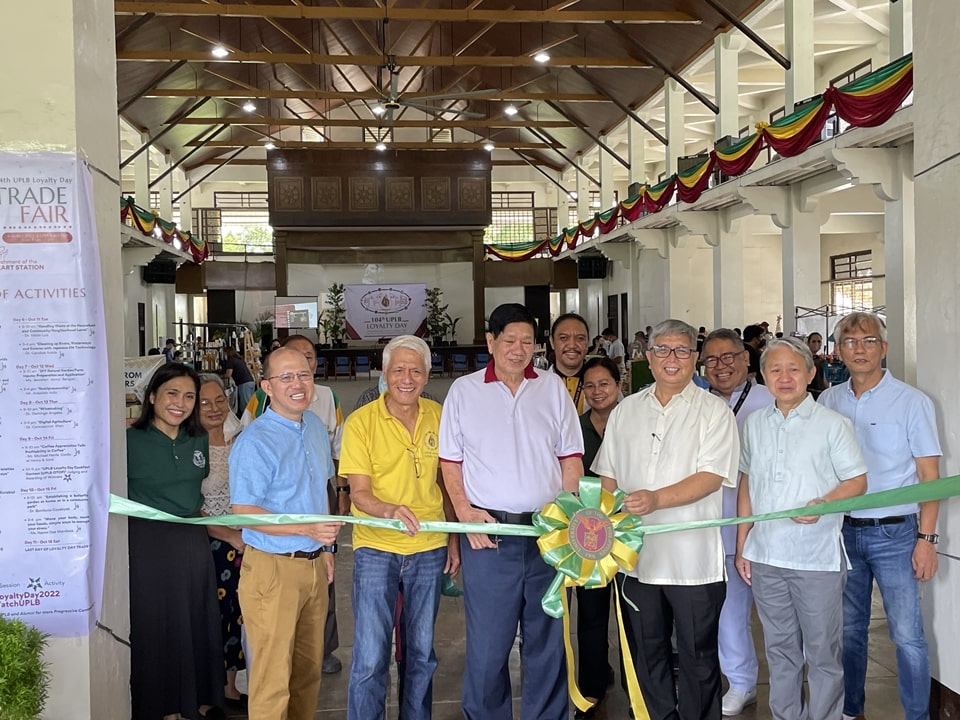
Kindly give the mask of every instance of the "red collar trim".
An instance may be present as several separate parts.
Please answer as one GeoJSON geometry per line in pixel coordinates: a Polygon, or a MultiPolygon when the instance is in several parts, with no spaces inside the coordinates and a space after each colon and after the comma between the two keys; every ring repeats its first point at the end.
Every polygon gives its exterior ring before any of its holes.
{"type": "MultiPolygon", "coordinates": [[[[484,377],[484,383],[490,383],[499,381],[494,368],[494,359],[491,357],[486,367],[484,377]]],[[[524,370],[524,379],[536,379],[538,376],[531,362],[524,370]]]]}

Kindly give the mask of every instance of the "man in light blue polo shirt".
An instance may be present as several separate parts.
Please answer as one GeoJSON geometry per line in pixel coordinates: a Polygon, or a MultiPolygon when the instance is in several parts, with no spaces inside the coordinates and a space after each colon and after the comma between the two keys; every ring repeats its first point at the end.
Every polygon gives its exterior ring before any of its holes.
{"type": "MultiPolygon", "coordinates": [[[[843,534],[851,565],[844,594],[843,664],[845,689],[844,716],[852,719],[864,714],[867,641],[873,580],[877,581],[896,651],[900,697],[907,720],[929,719],[930,667],[919,602],[919,582],[930,580],[937,570],[936,533],[938,502],[852,512],[844,521],[843,534]]],[[[867,480],[869,493],[905,487],[939,478],[940,447],[933,404],[925,394],[895,378],[881,366],[888,347],[884,323],[875,314],[856,312],[843,317],[834,330],[840,355],[850,373],[850,380],[821,394],[819,402],[851,419],[868,466],[867,480]]]]}
{"type": "MultiPolygon", "coordinates": [[[[837,515],[813,515],[738,525],[736,569],[744,581],[750,584],[763,629],[770,677],[769,703],[774,720],[837,720],[842,710],[843,696],[841,649],[843,583],[847,565],[841,538],[841,518],[837,515]],[[809,703],[803,704],[803,669],[808,664],[809,703]]],[[[793,337],[771,340],[761,357],[761,373],[777,403],[753,413],[746,419],[741,440],[739,515],[761,514],[848,498],[864,493],[867,466],[859,452],[850,420],[815,403],[806,390],[815,372],[813,356],[806,345],[793,337]]]]}
{"type": "MultiPolygon", "coordinates": [[[[247,547],[241,567],[239,596],[250,653],[249,717],[256,720],[311,720],[315,717],[320,685],[329,583],[333,580],[335,541],[342,522],[258,526],[257,530],[246,528],[241,532],[247,547]]],[[[264,364],[261,387],[271,399],[270,407],[240,435],[229,455],[231,501],[234,514],[324,514],[328,512],[327,483],[334,474],[327,431],[320,419],[307,409],[313,394],[313,372],[302,352],[283,347],[270,354],[264,364]]]]}

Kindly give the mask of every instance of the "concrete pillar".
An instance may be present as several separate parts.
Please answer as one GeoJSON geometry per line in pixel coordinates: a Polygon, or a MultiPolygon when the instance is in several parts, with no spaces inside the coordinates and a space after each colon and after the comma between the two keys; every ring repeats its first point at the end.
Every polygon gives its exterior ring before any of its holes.
{"type": "MultiPolygon", "coordinates": [[[[577,202],[577,217],[578,223],[592,218],[593,212],[589,206],[590,191],[593,187],[588,179],[583,173],[576,172],[577,202]]],[[[577,163],[580,168],[586,169],[586,161],[583,155],[578,155],[577,159],[577,163]]]]}
{"type": "Polygon", "coordinates": [[[820,89],[815,86],[814,43],[814,3],[809,0],[784,0],[785,28],[785,54],[791,62],[791,68],[786,71],[785,92],[786,114],[791,114],[795,103],[816,94],[820,89]]]}
{"type": "MultiPolygon", "coordinates": [[[[599,179],[601,184],[600,189],[600,208],[591,208],[592,211],[603,212],[609,210],[614,204],[615,193],[614,172],[614,160],[610,154],[602,150],[599,150],[599,179]]],[[[607,145],[607,136],[603,135],[598,137],[603,144],[607,145]]]]}
{"type": "Polygon", "coordinates": [[[685,139],[684,125],[685,121],[684,90],[674,79],[667,79],[664,86],[666,118],[666,136],[668,140],[666,151],[666,173],[668,177],[677,172],[677,158],[684,155],[685,139]]]}
{"type": "Polygon", "coordinates": [[[628,160],[630,162],[629,183],[644,183],[648,181],[645,168],[645,154],[646,130],[633,120],[628,118],[627,123],[628,139],[628,160]]]}
{"type": "Polygon", "coordinates": [[[889,5],[889,35],[890,61],[895,60],[913,51],[913,0],[900,0],[889,5]]]}
{"type": "MultiPolygon", "coordinates": [[[[960,212],[955,190],[960,182],[960,134],[953,131],[960,108],[960,55],[956,50],[955,28],[960,26],[960,3],[918,2],[913,15],[915,100],[913,109],[916,242],[915,246],[917,338],[922,339],[924,351],[917,355],[917,385],[934,399],[944,455],[939,468],[943,477],[960,473],[960,457],[957,440],[960,435],[960,385],[957,381],[957,364],[954,359],[960,354],[960,336],[957,332],[960,295],[956,269],[960,266],[960,246],[955,241],[960,212]]],[[[960,613],[956,613],[956,599],[960,594],[960,506],[955,499],[941,504],[938,531],[945,540],[938,545],[939,568],[935,579],[923,586],[922,601],[933,679],[956,693],[960,692],[960,650],[955,639],[960,636],[960,613]]],[[[950,693],[940,692],[941,708],[931,708],[931,717],[946,717],[950,693]]]]}
{"type": "MultiPolygon", "coordinates": [[[[150,150],[148,149],[135,158],[133,163],[134,165],[135,185],[134,196],[136,204],[145,209],[150,209],[150,204],[149,183],[150,179],[149,166],[149,160],[150,150]]],[[[141,144],[146,143],[150,137],[148,133],[140,133],[140,140],[141,144]]]]}
{"type": "Polygon", "coordinates": [[[743,327],[745,322],[744,303],[744,238],[743,223],[735,222],[729,231],[721,228],[713,253],[714,327],[743,327]]]}
{"type": "MultiPolygon", "coordinates": [[[[198,233],[200,228],[193,228],[192,211],[192,200],[191,193],[186,193],[178,200],[179,212],[179,224],[182,229],[198,233]]],[[[179,176],[179,186],[184,189],[189,188],[190,180],[188,174],[178,170],[173,173],[179,176]]]]}
{"type": "Polygon", "coordinates": [[[719,139],[729,135],[735,138],[739,135],[739,40],[726,33],[715,38],[714,43],[715,75],[715,88],[716,104],[721,108],[715,123],[715,138],[719,139]]]}
{"type": "MultiPolygon", "coordinates": [[[[556,213],[556,234],[562,233],[569,223],[569,208],[570,198],[568,193],[557,188],[556,213]]],[[[557,180],[565,188],[569,187],[569,183],[564,181],[563,173],[560,173],[557,180]]]]}
{"type": "MultiPolygon", "coordinates": [[[[159,193],[159,200],[157,209],[161,218],[168,221],[172,220],[173,178],[174,173],[170,172],[155,186],[159,193]]],[[[164,155],[161,172],[167,171],[172,163],[169,155],[164,155]]]]}
{"type": "MultiPolygon", "coordinates": [[[[0,26],[7,28],[4,51],[11,65],[0,77],[0,149],[14,151],[30,148],[52,148],[82,153],[92,167],[94,211],[99,247],[105,311],[106,345],[100,355],[112,380],[108,407],[103,410],[103,422],[112,439],[110,447],[110,491],[121,494],[126,493],[124,428],[123,345],[124,309],[118,211],[119,174],[114,7],[110,0],[65,0],[41,3],[0,3],[0,26]]],[[[46,720],[81,720],[130,717],[129,688],[129,649],[98,627],[87,637],[51,638],[45,656],[53,676],[44,716],[46,720]]],[[[126,519],[110,518],[101,621],[121,638],[129,637],[126,519]]]]}
{"type": "Polygon", "coordinates": [[[908,145],[899,150],[900,161],[894,169],[895,199],[884,204],[884,237],[886,297],[886,312],[890,345],[887,358],[887,365],[896,376],[914,385],[917,380],[917,307],[915,207],[912,154],[914,149],[908,145]]]}
{"type": "Polygon", "coordinates": [[[795,307],[817,308],[821,305],[821,289],[820,285],[821,271],[820,229],[821,221],[818,212],[801,212],[796,204],[793,208],[791,225],[783,229],[782,238],[783,324],[783,331],[787,336],[796,329],[795,307]]]}

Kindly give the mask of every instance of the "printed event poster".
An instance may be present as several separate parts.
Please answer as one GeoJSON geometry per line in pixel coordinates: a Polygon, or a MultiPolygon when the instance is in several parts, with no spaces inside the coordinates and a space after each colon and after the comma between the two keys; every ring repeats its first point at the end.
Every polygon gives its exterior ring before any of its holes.
{"type": "Polygon", "coordinates": [[[54,636],[86,636],[99,615],[105,554],[109,488],[108,384],[104,319],[97,239],[95,232],[90,171],[73,153],[40,152],[22,154],[0,153],[0,337],[0,525],[0,615],[24,621],[54,636]]]}
{"type": "Polygon", "coordinates": [[[347,336],[351,339],[374,340],[408,334],[422,336],[426,315],[426,284],[399,284],[390,286],[374,285],[346,285],[344,294],[347,336]]]}

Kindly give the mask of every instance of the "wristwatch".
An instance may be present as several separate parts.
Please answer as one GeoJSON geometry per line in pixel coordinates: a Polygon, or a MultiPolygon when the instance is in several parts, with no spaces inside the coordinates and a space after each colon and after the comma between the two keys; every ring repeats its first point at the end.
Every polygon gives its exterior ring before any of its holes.
{"type": "Polygon", "coordinates": [[[319,547],[319,551],[322,553],[327,553],[336,554],[338,550],[338,546],[335,542],[333,544],[319,547]]]}
{"type": "Polygon", "coordinates": [[[932,544],[937,544],[939,541],[939,535],[935,533],[931,534],[927,534],[918,532],[917,535],[917,539],[928,541],[932,544]]]}

